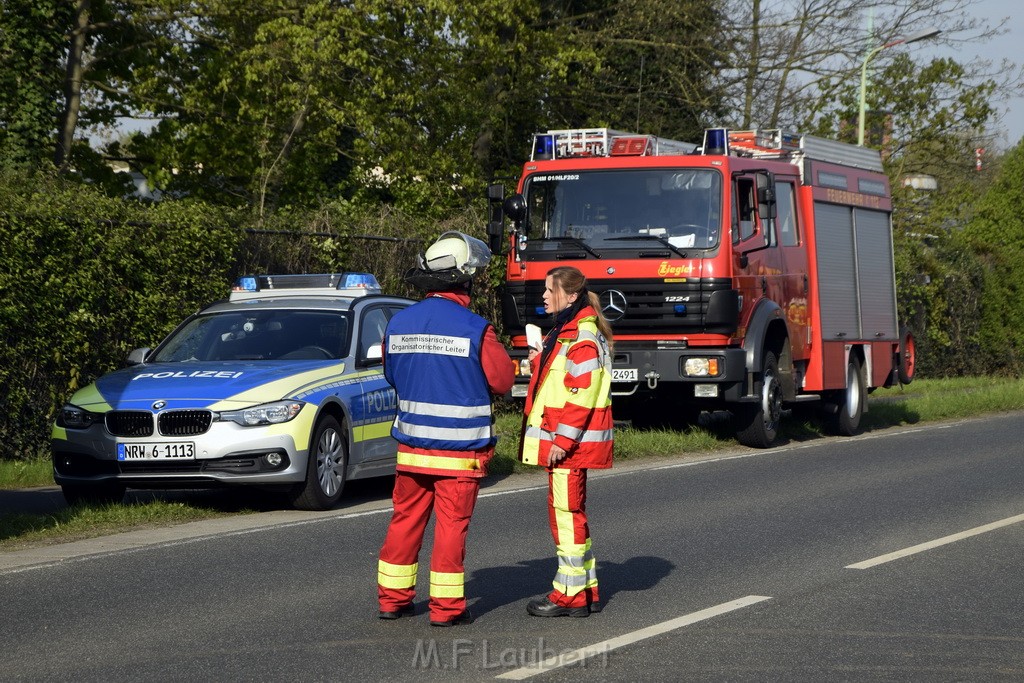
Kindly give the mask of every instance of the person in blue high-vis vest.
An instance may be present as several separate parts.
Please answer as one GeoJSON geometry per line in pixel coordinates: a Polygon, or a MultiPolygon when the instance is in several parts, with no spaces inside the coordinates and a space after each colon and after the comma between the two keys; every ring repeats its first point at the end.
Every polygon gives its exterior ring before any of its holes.
{"type": "Polygon", "coordinates": [[[436,518],[430,567],[429,608],[431,626],[451,626],[473,622],[464,595],[464,565],[466,536],[482,478],[496,442],[491,397],[509,392],[514,380],[513,363],[490,323],[468,309],[473,276],[484,269],[492,254],[482,241],[452,230],[445,233],[423,253],[417,266],[406,274],[407,281],[428,293],[423,300],[395,314],[389,323],[383,345],[384,373],[398,395],[398,413],[391,433],[398,443],[393,515],[380,554],[378,565],[379,618],[389,620],[412,615],[420,550],[426,525],[433,512],[436,518]]]}

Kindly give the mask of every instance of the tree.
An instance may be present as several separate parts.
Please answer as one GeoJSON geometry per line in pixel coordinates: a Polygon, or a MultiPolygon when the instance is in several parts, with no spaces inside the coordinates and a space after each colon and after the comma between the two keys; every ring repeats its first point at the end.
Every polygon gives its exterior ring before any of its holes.
{"type": "Polygon", "coordinates": [[[964,237],[984,264],[984,286],[982,291],[979,339],[981,362],[987,371],[1020,375],[1024,370],[1024,216],[1019,209],[1024,199],[1024,140],[1003,156],[998,174],[977,203],[975,214],[964,228],[964,237]]]}
{"type": "MultiPolygon", "coordinates": [[[[951,45],[978,42],[1004,30],[1005,20],[992,26],[970,9],[976,0],[743,0],[725,0],[724,15],[732,18],[729,27],[732,49],[729,67],[721,73],[731,115],[725,122],[740,128],[761,127],[767,128],[786,127],[802,130],[807,123],[831,112],[839,94],[860,83],[860,73],[867,50],[933,26],[943,32],[930,43],[951,45]]],[[[1008,96],[1021,90],[1021,67],[1010,64],[995,65],[981,61],[964,65],[964,77],[973,83],[993,79],[1001,86],[996,96],[1008,96]]],[[[872,67],[883,68],[903,53],[901,49],[881,50],[871,61],[872,67]]],[[[882,79],[874,78],[872,90],[882,79]]]]}
{"type": "Polygon", "coordinates": [[[615,128],[689,140],[699,140],[708,120],[720,117],[722,96],[714,77],[723,60],[720,19],[713,4],[702,0],[626,0],[622,2],[592,2],[547,3],[547,23],[567,29],[582,55],[592,55],[590,62],[583,61],[565,84],[565,91],[549,91],[549,106],[553,127],[580,127],[609,125],[615,128]]]}
{"type": "Polygon", "coordinates": [[[131,144],[114,151],[131,153],[148,177],[170,190],[253,205],[262,213],[281,202],[314,203],[322,198],[340,197],[363,204],[384,201],[430,213],[443,213],[480,193],[495,131],[505,116],[501,109],[511,98],[499,96],[514,89],[507,64],[515,65],[520,82],[536,81],[538,66],[559,61],[545,52],[525,58],[535,48],[552,46],[525,27],[534,17],[535,5],[528,0],[479,2],[468,5],[450,0],[428,2],[368,0],[252,3],[241,0],[210,0],[182,5],[166,0],[156,21],[165,22],[152,48],[166,56],[148,60],[136,69],[132,92],[136,108],[152,111],[162,121],[152,133],[136,135],[131,144]]]}
{"type": "Polygon", "coordinates": [[[0,72],[0,158],[4,163],[33,167],[52,157],[54,124],[57,118],[59,105],[56,95],[60,90],[63,76],[56,68],[40,68],[40,65],[57,65],[66,46],[66,30],[72,9],[68,3],[55,0],[5,0],[0,6],[0,54],[4,67],[0,72]]]}

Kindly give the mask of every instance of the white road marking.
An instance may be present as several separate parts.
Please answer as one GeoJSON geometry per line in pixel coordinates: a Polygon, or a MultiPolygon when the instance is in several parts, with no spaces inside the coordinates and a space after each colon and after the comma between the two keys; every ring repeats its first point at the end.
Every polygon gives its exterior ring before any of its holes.
{"type": "Polygon", "coordinates": [[[507,672],[496,677],[498,679],[522,680],[566,666],[579,664],[588,658],[599,655],[605,655],[610,651],[720,615],[771,599],[771,597],[751,595],[654,625],[588,646],[549,657],[541,662],[507,672]]]}
{"type": "Polygon", "coordinates": [[[889,562],[928,550],[1016,523],[1024,522],[1024,514],[1022,514],[985,525],[930,541],[877,557],[846,566],[849,569],[865,569],[889,562]]]}

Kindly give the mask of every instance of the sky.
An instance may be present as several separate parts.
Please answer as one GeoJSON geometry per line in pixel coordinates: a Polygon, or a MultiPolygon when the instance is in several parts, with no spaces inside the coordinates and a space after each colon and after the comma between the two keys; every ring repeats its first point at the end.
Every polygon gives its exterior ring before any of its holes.
{"type": "MultiPolygon", "coordinates": [[[[1007,33],[996,38],[985,44],[971,45],[958,55],[952,48],[944,48],[935,55],[966,61],[976,56],[990,60],[997,65],[1004,58],[1012,60],[1019,65],[1024,62],[1024,13],[1021,0],[978,0],[972,6],[972,11],[977,17],[987,19],[991,25],[997,24],[1002,18],[1011,17],[1006,25],[1007,33]]],[[[997,146],[1001,148],[1012,147],[1024,137],[1024,95],[1009,100],[1001,105],[1001,109],[1006,109],[1002,117],[1001,126],[1006,132],[1006,137],[997,146]]]]}

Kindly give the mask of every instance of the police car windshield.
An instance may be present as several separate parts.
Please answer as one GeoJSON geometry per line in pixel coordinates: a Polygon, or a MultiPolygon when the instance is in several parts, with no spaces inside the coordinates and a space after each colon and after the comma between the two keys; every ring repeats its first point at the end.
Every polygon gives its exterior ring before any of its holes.
{"type": "Polygon", "coordinates": [[[226,361],[295,360],[326,360],[343,358],[348,347],[350,327],[348,315],[340,312],[291,310],[265,310],[212,313],[198,316],[176,331],[157,351],[153,362],[226,361]]]}
{"type": "Polygon", "coordinates": [[[718,243],[721,233],[722,197],[722,177],[716,169],[657,168],[653,169],[626,169],[533,175],[526,186],[528,234],[534,238],[571,238],[581,240],[596,248],[620,247],[631,240],[659,238],[676,248],[714,248],[718,243]]]}

